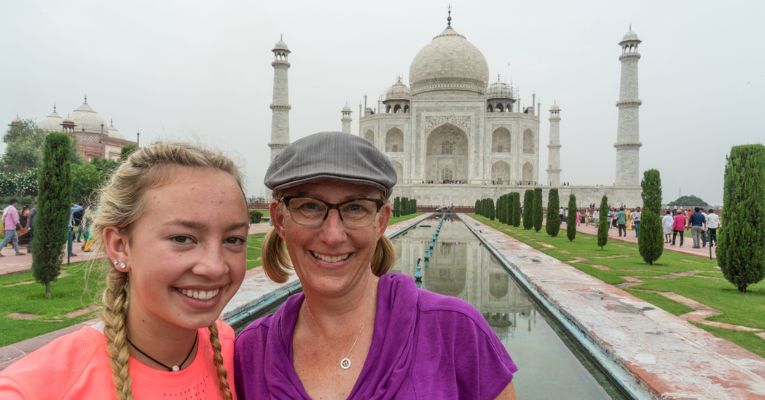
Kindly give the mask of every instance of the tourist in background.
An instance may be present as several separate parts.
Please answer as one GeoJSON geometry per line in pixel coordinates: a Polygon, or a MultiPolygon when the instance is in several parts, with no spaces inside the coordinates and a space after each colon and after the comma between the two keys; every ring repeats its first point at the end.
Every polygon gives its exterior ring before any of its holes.
{"type": "Polygon", "coordinates": [[[241,284],[245,273],[249,220],[240,178],[232,161],[222,155],[183,144],[158,143],[138,149],[119,167],[101,194],[99,212],[94,221],[94,230],[107,255],[107,279],[100,324],[87,326],[53,341],[0,372],[0,397],[4,400],[31,399],[233,399],[233,330],[217,318],[241,284]]]}
{"type": "Polygon", "coordinates": [[[670,210],[666,210],[665,214],[662,219],[662,224],[665,242],[666,243],[670,243],[671,241],[672,230],[674,219],[670,210]]]}
{"type": "Polygon", "coordinates": [[[626,222],[627,218],[624,207],[621,207],[617,213],[616,214],[616,222],[618,229],[618,236],[621,237],[623,236],[626,237],[626,222]]]}
{"type": "Polygon", "coordinates": [[[700,241],[701,243],[701,237],[704,233],[705,223],[706,225],[706,220],[704,216],[701,212],[701,207],[695,207],[694,212],[691,216],[690,223],[691,227],[691,231],[693,242],[693,248],[701,248],[700,241]]]}
{"type": "Polygon", "coordinates": [[[3,257],[2,250],[4,250],[7,244],[11,242],[17,256],[25,254],[20,250],[17,229],[21,229],[19,214],[15,206],[17,203],[17,199],[13,198],[9,200],[9,205],[4,209],[2,214],[4,230],[4,238],[0,245],[0,257],[3,257]]]}
{"type": "MultiPolygon", "coordinates": [[[[23,246],[29,247],[30,242],[30,238],[29,233],[30,229],[29,224],[30,208],[28,205],[24,205],[19,215],[19,225],[20,227],[17,232],[20,247],[23,246]]],[[[27,250],[27,254],[30,252],[27,250]]]]}
{"type": "Polygon", "coordinates": [[[672,246],[676,246],[676,238],[679,233],[680,238],[680,242],[679,246],[682,247],[683,245],[683,238],[684,232],[686,228],[686,218],[685,214],[682,210],[678,210],[674,217],[673,223],[673,227],[672,246]]]}
{"type": "Polygon", "coordinates": [[[708,238],[710,246],[714,246],[717,242],[716,232],[720,225],[720,220],[718,215],[716,214],[714,209],[709,209],[707,219],[707,231],[709,238],[708,238]]]}
{"type": "Polygon", "coordinates": [[[631,214],[632,219],[632,223],[634,227],[635,233],[635,237],[639,239],[639,232],[641,216],[641,209],[640,207],[636,207],[636,208],[631,214]]]}
{"type": "Polygon", "coordinates": [[[388,157],[367,141],[357,136],[339,132],[326,132],[309,136],[292,143],[274,158],[266,174],[265,183],[274,196],[269,208],[274,227],[264,243],[262,256],[264,272],[275,282],[285,282],[293,268],[304,291],[290,297],[276,313],[255,321],[238,335],[235,350],[236,386],[239,399],[373,399],[515,399],[512,378],[517,369],[501,342],[481,314],[472,306],[462,300],[418,289],[411,276],[387,272],[395,262],[394,248],[384,234],[391,214],[389,198],[396,180],[395,171],[388,157]]]}

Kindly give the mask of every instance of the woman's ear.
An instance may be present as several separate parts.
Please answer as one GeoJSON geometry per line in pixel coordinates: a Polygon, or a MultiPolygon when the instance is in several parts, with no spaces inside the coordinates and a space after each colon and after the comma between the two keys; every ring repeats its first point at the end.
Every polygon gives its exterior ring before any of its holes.
{"type": "Polygon", "coordinates": [[[129,268],[129,255],[130,251],[129,246],[129,242],[127,234],[114,227],[104,227],[102,234],[102,240],[105,251],[108,257],[112,262],[114,268],[121,272],[127,272],[129,268]]]}
{"type": "Polygon", "coordinates": [[[379,221],[380,223],[378,227],[378,234],[384,235],[389,223],[390,218],[392,214],[392,208],[390,203],[385,203],[379,212],[379,221]]]}
{"type": "Polygon", "coordinates": [[[284,239],[284,217],[285,219],[284,211],[284,207],[281,206],[281,202],[273,199],[269,206],[270,217],[273,225],[276,232],[283,241],[284,239]]]}

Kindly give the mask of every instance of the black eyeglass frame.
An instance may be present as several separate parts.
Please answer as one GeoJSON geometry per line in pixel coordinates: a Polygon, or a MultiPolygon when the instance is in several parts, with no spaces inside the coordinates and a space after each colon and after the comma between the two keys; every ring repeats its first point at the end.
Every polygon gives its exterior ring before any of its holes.
{"type": "MultiPolygon", "coordinates": [[[[299,225],[311,228],[317,228],[321,226],[328,217],[330,210],[334,209],[338,211],[338,216],[345,227],[348,228],[344,221],[340,207],[353,202],[361,200],[371,201],[375,203],[376,207],[376,211],[375,214],[379,213],[380,209],[385,205],[385,201],[378,198],[357,198],[339,203],[330,203],[313,197],[302,195],[297,195],[293,196],[283,196],[280,201],[283,202],[289,211],[289,201],[296,198],[309,198],[317,201],[327,206],[324,216],[318,224],[314,225],[312,224],[308,225],[295,221],[299,225]]],[[[367,226],[367,225],[357,228],[360,228],[367,226]]]]}

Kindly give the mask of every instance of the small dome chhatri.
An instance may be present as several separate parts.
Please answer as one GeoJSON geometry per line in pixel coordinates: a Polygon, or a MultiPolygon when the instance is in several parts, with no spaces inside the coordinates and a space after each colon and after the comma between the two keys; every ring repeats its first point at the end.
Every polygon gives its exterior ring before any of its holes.
{"type": "Polygon", "coordinates": [[[513,94],[512,87],[506,83],[501,81],[498,76],[497,81],[489,85],[487,92],[487,99],[514,99],[513,94]]]}
{"type": "Polygon", "coordinates": [[[391,100],[410,100],[410,91],[406,84],[403,83],[400,76],[395,84],[386,92],[385,99],[386,101],[391,100]]]}
{"type": "Polygon", "coordinates": [[[458,91],[471,92],[483,95],[486,89],[489,73],[488,65],[485,58],[479,49],[451,27],[451,19],[449,19],[448,27],[417,53],[410,66],[410,80],[411,94],[416,95],[421,93],[443,91],[458,91]]]}
{"type": "Polygon", "coordinates": [[[63,118],[57,113],[56,107],[54,104],[53,110],[50,114],[38,122],[37,125],[39,128],[49,132],[56,131],[62,131],[63,118]]]}

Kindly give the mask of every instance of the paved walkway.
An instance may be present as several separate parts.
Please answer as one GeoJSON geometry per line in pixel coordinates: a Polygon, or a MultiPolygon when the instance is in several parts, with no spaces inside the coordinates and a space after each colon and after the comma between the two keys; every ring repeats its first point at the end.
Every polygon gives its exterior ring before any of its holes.
{"type": "Polygon", "coordinates": [[[606,357],[658,398],[665,399],[765,399],[765,359],[725,340],[719,338],[618,288],[605,283],[467,216],[461,215],[471,228],[484,239],[525,283],[560,312],[587,341],[604,350],[606,357]]]}
{"type": "MultiPolygon", "coordinates": [[[[251,306],[270,296],[274,293],[294,285],[297,279],[294,273],[284,284],[278,284],[270,281],[260,267],[247,271],[243,284],[236,294],[223,310],[222,318],[227,320],[251,306]]],[[[90,324],[95,323],[99,320],[92,320],[86,322],[0,348],[0,371],[12,363],[56,338],[90,324]]],[[[428,217],[431,214],[424,214],[416,218],[394,224],[387,228],[386,235],[390,237],[395,235],[428,217]]],[[[250,234],[268,232],[271,228],[269,224],[262,223],[250,225],[250,234]]],[[[20,256],[16,258],[29,260],[27,265],[31,265],[31,256],[20,256]]]]}
{"type": "MultiPolygon", "coordinates": [[[[677,238],[678,245],[674,246],[665,242],[664,246],[665,250],[673,251],[696,255],[709,258],[710,254],[710,247],[705,247],[697,249],[692,247],[693,243],[690,230],[687,230],[684,234],[684,245],[679,247],[679,238],[677,238]]],[[[637,239],[634,230],[627,232],[627,237],[618,237],[618,229],[612,227],[609,231],[609,239],[620,240],[635,243],[637,243],[637,239]]],[[[577,231],[594,235],[597,235],[597,225],[583,225],[581,224],[577,226],[577,231]]],[[[716,247],[712,246],[712,258],[716,258],[716,247]]],[[[565,221],[561,226],[561,230],[565,233],[565,221]]]]}

